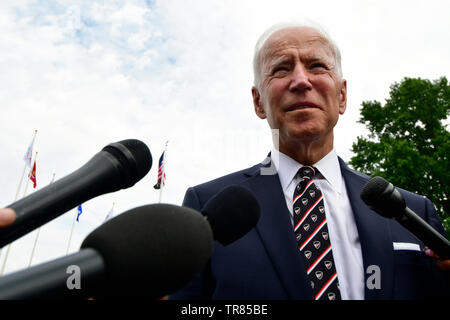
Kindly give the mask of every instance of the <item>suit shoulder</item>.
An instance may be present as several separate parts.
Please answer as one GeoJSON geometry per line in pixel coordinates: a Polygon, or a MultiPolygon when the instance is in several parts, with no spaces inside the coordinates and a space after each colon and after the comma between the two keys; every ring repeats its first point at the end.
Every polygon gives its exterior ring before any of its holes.
{"type": "Polygon", "coordinates": [[[254,166],[228,174],[200,184],[193,187],[198,192],[204,192],[208,190],[214,190],[218,191],[223,188],[231,185],[238,184],[252,176],[255,171],[260,167],[260,164],[254,166]]]}
{"type": "Polygon", "coordinates": [[[355,175],[359,178],[363,179],[364,180],[368,181],[372,178],[371,177],[365,174],[355,170],[346,165],[344,169],[355,175]]]}
{"type": "Polygon", "coordinates": [[[212,197],[223,189],[229,186],[234,185],[238,185],[253,176],[256,171],[261,167],[261,164],[257,164],[257,165],[222,176],[214,179],[189,188],[186,193],[183,203],[191,207],[193,202],[195,202],[197,206],[201,207],[212,197]],[[192,199],[195,198],[195,201],[192,199]]]}

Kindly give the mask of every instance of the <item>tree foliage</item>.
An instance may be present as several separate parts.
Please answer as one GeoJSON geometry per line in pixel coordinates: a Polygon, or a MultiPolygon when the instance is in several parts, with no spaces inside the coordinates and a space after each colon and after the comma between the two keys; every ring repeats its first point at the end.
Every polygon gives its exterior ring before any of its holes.
{"type": "Polygon", "coordinates": [[[433,202],[448,234],[450,234],[450,204],[449,200],[450,182],[449,158],[450,154],[450,134],[447,127],[449,122],[450,102],[450,87],[446,77],[433,81],[417,78],[405,78],[399,83],[395,83],[390,86],[390,96],[384,105],[377,101],[364,101],[362,105],[360,122],[366,125],[370,132],[368,137],[359,136],[351,149],[356,155],[351,159],[350,166],[371,176],[380,176],[397,186],[427,197],[433,202]]]}

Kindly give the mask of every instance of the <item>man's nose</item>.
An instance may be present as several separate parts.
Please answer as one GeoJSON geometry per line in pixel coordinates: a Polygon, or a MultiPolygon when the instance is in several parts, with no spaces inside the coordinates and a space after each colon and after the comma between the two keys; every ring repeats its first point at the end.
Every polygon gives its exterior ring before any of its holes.
{"type": "Polygon", "coordinates": [[[289,89],[292,91],[298,91],[309,90],[313,87],[309,79],[309,74],[305,68],[302,64],[297,64],[299,65],[296,65],[294,70],[291,75],[292,77],[289,85],[289,89]]]}

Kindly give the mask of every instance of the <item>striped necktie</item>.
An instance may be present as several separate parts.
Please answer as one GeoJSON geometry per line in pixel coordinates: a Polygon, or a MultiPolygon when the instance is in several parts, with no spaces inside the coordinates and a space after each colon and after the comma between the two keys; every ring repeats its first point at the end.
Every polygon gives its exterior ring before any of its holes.
{"type": "Polygon", "coordinates": [[[298,170],[297,176],[301,179],[294,192],[293,206],[294,218],[294,230],[299,249],[305,265],[310,281],[315,300],[341,300],[336,270],[334,263],[331,247],[326,219],[324,203],[322,192],[313,181],[313,177],[317,173],[317,169],[310,166],[304,166],[298,170]]]}

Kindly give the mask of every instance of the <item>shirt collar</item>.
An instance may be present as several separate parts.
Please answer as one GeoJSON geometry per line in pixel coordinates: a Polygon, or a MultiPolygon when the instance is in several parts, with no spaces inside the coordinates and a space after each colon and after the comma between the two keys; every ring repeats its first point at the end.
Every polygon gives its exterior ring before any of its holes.
{"type": "MultiPolygon", "coordinates": [[[[328,154],[312,166],[317,168],[322,175],[324,179],[326,179],[337,193],[341,194],[343,181],[340,167],[337,155],[333,148],[328,154]]],[[[296,174],[303,165],[286,155],[275,148],[272,148],[271,155],[272,162],[273,162],[278,173],[281,185],[284,191],[286,190],[295,177],[296,174]]]]}

